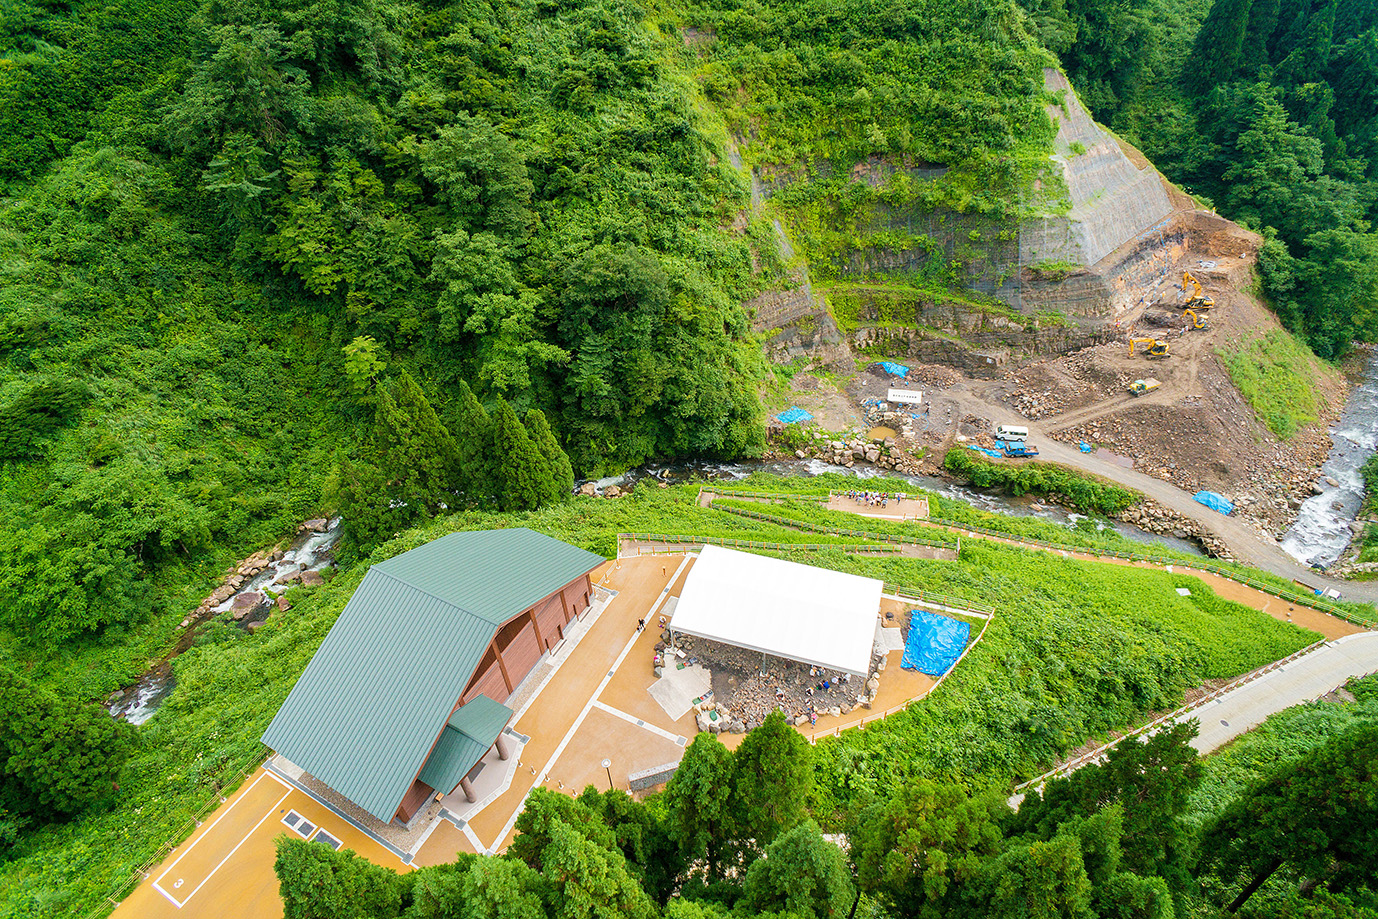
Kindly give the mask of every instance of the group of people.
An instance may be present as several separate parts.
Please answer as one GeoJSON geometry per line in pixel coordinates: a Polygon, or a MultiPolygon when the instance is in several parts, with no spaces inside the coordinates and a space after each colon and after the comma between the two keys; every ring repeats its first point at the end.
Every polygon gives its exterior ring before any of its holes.
{"type": "Polygon", "coordinates": [[[888,506],[888,501],[892,498],[898,501],[904,500],[905,494],[898,494],[892,495],[887,493],[867,491],[854,491],[847,492],[847,496],[859,504],[883,508],[888,506]]]}

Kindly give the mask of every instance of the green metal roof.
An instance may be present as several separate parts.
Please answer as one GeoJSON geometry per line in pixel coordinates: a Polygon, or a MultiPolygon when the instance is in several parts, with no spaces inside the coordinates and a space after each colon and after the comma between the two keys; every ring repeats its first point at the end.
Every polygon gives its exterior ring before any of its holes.
{"type": "Polygon", "coordinates": [[[372,566],[264,734],[262,742],[382,821],[390,821],[442,731],[499,625],[603,562],[601,557],[525,528],[452,534],[372,566]]]}
{"type": "Polygon", "coordinates": [[[498,625],[605,561],[602,557],[525,528],[461,532],[448,535],[373,566],[412,587],[498,625]]]}
{"type": "Polygon", "coordinates": [[[443,793],[451,792],[489,749],[513,715],[511,708],[480,695],[456,711],[448,721],[419,776],[426,784],[443,793]]]}

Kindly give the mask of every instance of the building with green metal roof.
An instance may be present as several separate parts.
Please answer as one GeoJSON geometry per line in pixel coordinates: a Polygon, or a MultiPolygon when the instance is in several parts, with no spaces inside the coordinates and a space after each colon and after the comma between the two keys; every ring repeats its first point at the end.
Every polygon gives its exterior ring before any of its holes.
{"type": "Polygon", "coordinates": [[[588,608],[592,587],[589,575],[604,558],[525,528],[454,533],[372,566],[262,737],[265,745],[380,820],[409,822],[436,793],[449,794],[497,740],[513,713],[504,703],[544,654],[562,640],[567,623],[588,608]]]}

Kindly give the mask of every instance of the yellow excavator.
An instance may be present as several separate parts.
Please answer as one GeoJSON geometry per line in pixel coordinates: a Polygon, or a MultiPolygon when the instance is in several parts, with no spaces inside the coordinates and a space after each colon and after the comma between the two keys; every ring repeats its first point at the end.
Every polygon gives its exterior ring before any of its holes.
{"type": "Polygon", "coordinates": [[[1169,353],[1169,346],[1167,342],[1145,337],[1130,339],[1129,355],[1132,356],[1135,352],[1136,345],[1145,345],[1139,350],[1146,358],[1166,358],[1169,353]]]}
{"type": "Polygon", "coordinates": [[[1184,270],[1182,286],[1184,292],[1189,292],[1184,308],[1200,312],[1208,310],[1214,307],[1213,298],[1205,295],[1201,284],[1190,272],[1184,270]]]}
{"type": "Polygon", "coordinates": [[[1191,330],[1202,330],[1207,328],[1208,324],[1205,318],[1198,315],[1194,310],[1189,308],[1185,309],[1183,318],[1190,318],[1191,324],[1187,327],[1191,330]]]}

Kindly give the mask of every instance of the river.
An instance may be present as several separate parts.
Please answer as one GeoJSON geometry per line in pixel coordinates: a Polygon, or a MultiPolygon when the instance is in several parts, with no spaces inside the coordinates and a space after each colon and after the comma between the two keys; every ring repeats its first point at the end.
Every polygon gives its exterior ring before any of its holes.
{"type": "Polygon", "coordinates": [[[1378,446],[1378,353],[1366,365],[1364,382],[1352,391],[1340,420],[1332,434],[1332,448],[1321,470],[1321,492],[1303,501],[1296,521],[1284,536],[1280,546],[1302,563],[1327,566],[1338,559],[1353,538],[1352,524],[1363,502],[1364,488],[1360,468],[1378,446]]]}

